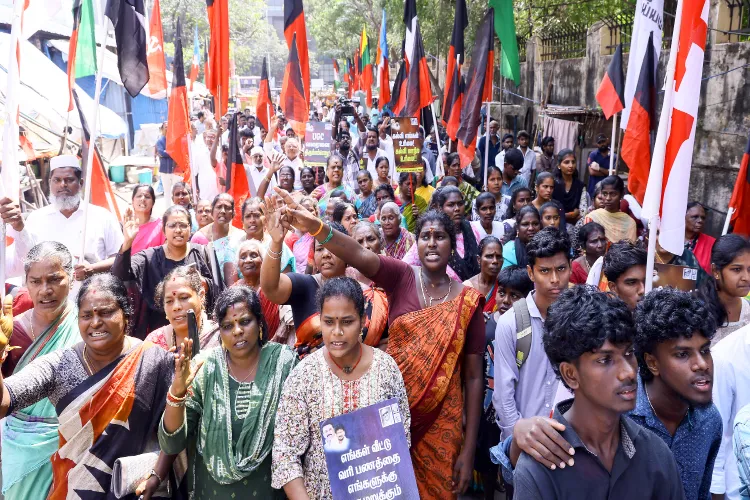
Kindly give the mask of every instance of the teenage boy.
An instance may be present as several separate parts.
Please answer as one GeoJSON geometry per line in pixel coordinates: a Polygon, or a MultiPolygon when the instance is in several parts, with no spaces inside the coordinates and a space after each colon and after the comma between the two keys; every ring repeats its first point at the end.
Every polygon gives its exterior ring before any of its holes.
{"type": "MultiPolygon", "coordinates": [[[[638,306],[635,313],[636,334],[635,345],[640,374],[635,408],[627,414],[634,421],[660,437],[671,450],[679,468],[681,481],[687,500],[704,500],[708,499],[714,464],[721,442],[722,425],[719,410],[710,402],[713,377],[713,362],[709,344],[717,326],[703,302],[686,292],[665,288],[650,292],[638,306]]],[[[566,452],[570,447],[553,428],[564,430],[547,419],[538,419],[534,422],[520,421],[514,431],[514,443],[509,446],[511,461],[522,451],[535,450],[542,458],[544,466],[572,464],[573,458],[566,452]]]]}
{"type": "Polygon", "coordinates": [[[575,467],[547,467],[528,454],[520,454],[514,476],[515,499],[649,499],[668,500],[685,498],[676,463],[667,445],[656,435],[622,415],[636,408],[638,367],[633,342],[636,330],[631,312],[621,300],[591,287],[579,286],[563,292],[560,297],[548,310],[544,349],[555,371],[575,396],[558,404],[555,409],[553,419],[564,427],[561,436],[575,452],[575,467]]]}
{"type": "Polygon", "coordinates": [[[515,303],[511,311],[506,312],[500,319],[496,331],[496,354],[494,376],[496,390],[493,395],[493,403],[503,439],[510,436],[516,422],[521,418],[548,415],[552,409],[558,386],[557,378],[542,346],[542,340],[547,309],[568,286],[570,274],[570,244],[567,234],[549,226],[533,236],[527,247],[527,272],[534,285],[534,291],[528,294],[524,300],[515,303]]]}
{"type": "Polygon", "coordinates": [[[608,289],[627,304],[629,309],[634,310],[639,302],[643,299],[645,292],[645,283],[647,256],[647,251],[642,245],[625,240],[613,244],[603,258],[602,271],[608,282],[608,289]]]}

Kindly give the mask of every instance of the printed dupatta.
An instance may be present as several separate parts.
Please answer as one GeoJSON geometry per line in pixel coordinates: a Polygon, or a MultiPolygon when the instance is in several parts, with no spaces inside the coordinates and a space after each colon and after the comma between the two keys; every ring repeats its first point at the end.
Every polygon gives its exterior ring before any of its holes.
{"type": "Polygon", "coordinates": [[[173,375],[173,356],[151,342],[141,342],[100,371],[89,377],[59,401],[57,407],[59,418],[59,450],[52,456],[53,484],[49,500],[64,500],[74,491],[83,498],[86,494],[100,498],[114,498],[110,488],[114,463],[117,458],[145,453],[148,442],[156,440],[156,430],[165,406],[166,397],[173,375]]]}

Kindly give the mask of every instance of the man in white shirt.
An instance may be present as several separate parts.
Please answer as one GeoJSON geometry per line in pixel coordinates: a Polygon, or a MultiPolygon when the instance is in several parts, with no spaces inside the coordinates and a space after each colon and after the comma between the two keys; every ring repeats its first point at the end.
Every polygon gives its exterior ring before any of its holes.
{"type": "Polygon", "coordinates": [[[389,161],[389,175],[390,179],[396,179],[397,175],[395,161],[395,156],[393,142],[391,135],[390,121],[390,117],[385,116],[382,122],[378,126],[380,144],[380,147],[384,150],[389,161]]]}
{"type": "Polygon", "coordinates": [[[282,164],[282,166],[289,166],[295,171],[295,178],[294,189],[297,190],[302,189],[301,179],[300,177],[301,171],[304,166],[303,160],[299,157],[300,149],[300,143],[296,137],[289,137],[284,146],[284,151],[287,157],[282,164]]]}
{"type": "Polygon", "coordinates": [[[724,500],[739,500],[744,497],[740,494],[741,484],[738,469],[738,463],[733,448],[734,421],[738,411],[750,403],[750,325],[747,325],[732,333],[710,348],[714,363],[713,390],[713,401],[720,413],[723,425],[722,441],[715,461],[710,492],[715,496],[724,495],[724,500]]]}
{"type": "Polygon", "coordinates": [[[530,146],[529,148],[530,136],[526,130],[522,130],[517,134],[518,148],[524,156],[524,165],[519,174],[527,181],[527,185],[532,186],[531,182],[533,181],[533,176],[536,170],[536,154],[530,146]]]}
{"type": "Polygon", "coordinates": [[[376,167],[376,159],[382,156],[387,157],[386,151],[385,151],[379,147],[379,134],[377,129],[373,127],[369,127],[367,130],[364,146],[361,157],[362,165],[371,173],[373,180],[378,178],[376,167]]]}
{"type": "MultiPolygon", "coordinates": [[[[244,165],[248,181],[250,192],[253,197],[257,196],[258,190],[263,179],[268,176],[270,172],[269,168],[264,166],[264,149],[258,146],[256,146],[251,149],[250,153],[251,163],[249,164],[245,163],[244,165]]],[[[276,180],[272,175],[269,182],[269,189],[272,193],[272,188],[277,185],[276,180]]]]}
{"type": "MultiPolygon", "coordinates": [[[[74,276],[76,281],[81,282],[95,273],[108,272],[123,242],[123,236],[118,222],[112,213],[105,209],[89,203],[84,246],[84,214],[81,202],[81,189],[83,185],[82,173],[78,157],[71,155],[62,155],[50,159],[50,204],[32,212],[25,221],[20,217],[14,216],[18,212],[17,204],[6,198],[0,201],[0,213],[4,222],[11,226],[7,234],[15,240],[15,259],[23,259],[33,246],[43,241],[57,241],[66,246],[78,263],[83,250],[83,261],[76,265],[74,276]]],[[[75,293],[80,286],[78,282],[73,289],[75,293]]]]}

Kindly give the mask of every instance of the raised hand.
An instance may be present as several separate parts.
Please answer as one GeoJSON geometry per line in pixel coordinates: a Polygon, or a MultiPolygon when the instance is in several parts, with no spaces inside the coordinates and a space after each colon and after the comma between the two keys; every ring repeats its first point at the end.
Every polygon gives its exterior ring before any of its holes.
{"type": "Polygon", "coordinates": [[[307,211],[304,207],[300,205],[292,198],[290,194],[276,187],[274,189],[285,205],[283,213],[282,223],[296,228],[304,232],[314,233],[320,228],[321,220],[313,214],[307,211]]]}
{"type": "Polygon", "coordinates": [[[281,209],[283,205],[277,195],[272,194],[265,197],[266,229],[272,240],[277,243],[283,243],[284,239],[289,228],[284,226],[281,219],[282,214],[281,209]]]}
{"type": "Polygon", "coordinates": [[[125,249],[129,249],[138,233],[139,227],[133,208],[130,206],[126,208],[123,219],[123,234],[124,238],[123,247],[125,249]]]}
{"type": "Polygon", "coordinates": [[[175,356],[175,370],[172,385],[170,391],[172,395],[178,398],[184,397],[198,372],[203,364],[203,360],[191,366],[190,360],[192,356],[193,344],[192,339],[188,339],[182,343],[178,352],[175,356]]]}
{"type": "Polygon", "coordinates": [[[13,331],[13,315],[12,306],[13,298],[9,294],[5,296],[0,313],[0,354],[2,355],[2,359],[0,359],[0,364],[5,358],[6,354],[6,349],[10,341],[13,331]]]}

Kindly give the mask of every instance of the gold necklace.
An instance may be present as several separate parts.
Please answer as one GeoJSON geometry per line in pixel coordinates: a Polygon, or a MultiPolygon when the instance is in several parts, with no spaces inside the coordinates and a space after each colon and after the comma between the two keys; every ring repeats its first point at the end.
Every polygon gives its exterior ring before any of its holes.
{"type": "Polygon", "coordinates": [[[34,335],[33,315],[33,309],[29,317],[30,333],[32,338],[32,342],[36,340],[35,333],[34,335]]]}
{"type": "MultiPolygon", "coordinates": [[[[449,279],[449,285],[447,293],[443,296],[438,298],[433,298],[430,294],[426,294],[424,286],[424,277],[423,272],[420,268],[420,286],[423,298],[423,302],[427,307],[428,305],[427,297],[429,297],[429,307],[432,307],[434,301],[438,301],[438,303],[444,303],[448,296],[450,295],[452,287],[452,280],[449,279]]],[[[431,284],[434,289],[435,285],[431,284]]]]}

